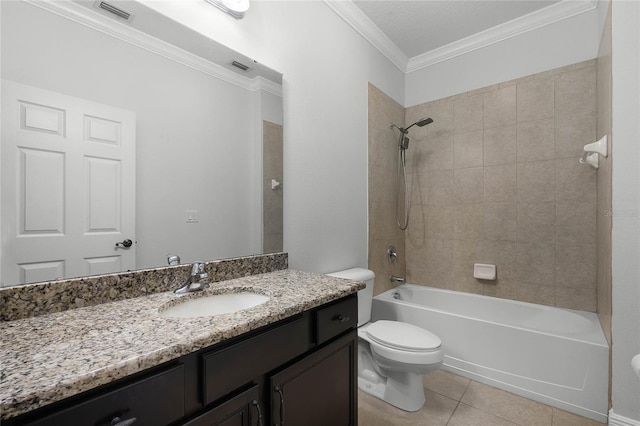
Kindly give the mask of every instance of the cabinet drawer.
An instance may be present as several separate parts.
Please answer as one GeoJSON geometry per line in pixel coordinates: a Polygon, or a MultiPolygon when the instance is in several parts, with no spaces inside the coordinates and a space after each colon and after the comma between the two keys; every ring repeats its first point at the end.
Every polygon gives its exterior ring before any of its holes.
{"type": "Polygon", "coordinates": [[[117,423],[114,419],[119,418],[123,421],[136,417],[135,426],[141,426],[145,425],[154,426],[166,425],[184,416],[184,367],[180,365],[142,379],[86,401],[42,418],[28,424],[28,426],[66,426],[76,424],[96,426],[110,426],[117,423]]]}
{"type": "Polygon", "coordinates": [[[316,320],[317,343],[320,344],[352,328],[357,327],[357,315],[358,311],[357,296],[353,295],[345,299],[317,311],[316,320]]]}
{"type": "Polygon", "coordinates": [[[283,364],[307,351],[311,345],[310,321],[306,315],[298,319],[252,337],[231,346],[203,355],[203,370],[204,404],[206,405],[222,397],[236,389],[250,382],[257,377],[283,364]]]}

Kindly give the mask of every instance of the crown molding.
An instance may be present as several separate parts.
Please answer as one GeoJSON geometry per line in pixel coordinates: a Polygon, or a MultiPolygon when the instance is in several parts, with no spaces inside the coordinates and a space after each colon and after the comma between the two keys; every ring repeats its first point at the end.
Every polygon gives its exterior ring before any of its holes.
{"type": "Polygon", "coordinates": [[[283,95],[282,86],[272,81],[260,76],[251,79],[251,86],[250,90],[255,91],[262,90],[282,98],[283,95]]]}
{"type": "Polygon", "coordinates": [[[597,5],[597,0],[587,0],[575,1],[562,1],[499,25],[465,38],[409,59],[406,72],[409,73],[485,47],[577,15],[595,9],[597,5]]]}
{"type": "Polygon", "coordinates": [[[399,69],[405,73],[409,60],[408,56],[398,48],[396,44],[385,34],[350,0],[324,0],[325,4],[349,25],[355,30],[386,57],[399,69]]]}
{"type": "Polygon", "coordinates": [[[407,57],[351,0],[324,0],[328,6],[403,72],[408,73],[436,64],[490,45],[592,10],[597,7],[597,0],[564,0],[544,8],[441,47],[411,58],[407,57]]]}
{"type": "Polygon", "coordinates": [[[278,85],[261,77],[249,78],[240,75],[217,64],[143,32],[119,22],[105,18],[101,15],[71,1],[21,0],[27,3],[120,40],[196,70],[246,90],[255,91],[261,88],[275,94],[282,93],[282,89],[277,89],[278,85]]]}

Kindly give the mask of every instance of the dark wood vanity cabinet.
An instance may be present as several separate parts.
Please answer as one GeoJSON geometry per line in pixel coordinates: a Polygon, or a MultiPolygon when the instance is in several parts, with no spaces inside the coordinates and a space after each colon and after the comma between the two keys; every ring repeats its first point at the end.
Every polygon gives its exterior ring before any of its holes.
{"type": "Polygon", "coordinates": [[[202,426],[333,425],[357,425],[357,298],[355,294],[188,355],[150,370],[6,421],[5,426],[53,426],[57,425],[134,426],[202,426]]]}
{"type": "Polygon", "coordinates": [[[350,332],[335,341],[293,363],[287,367],[278,370],[250,388],[218,404],[214,404],[209,410],[186,422],[182,426],[240,426],[297,425],[309,426],[344,425],[357,425],[357,399],[357,372],[355,363],[356,341],[354,332],[350,332]],[[268,392],[260,391],[263,382],[268,392]]]}
{"type": "Polygon", "coordinates": [[[216,419],[212,422],[196,423],[187,422],[184,426],[239,425],[263,426],[270,425],[357,425],[357,367],[356,363],[357,339],[357,299],[354,295],[324,306],[279,326],[221,349],[217,349],[202,355],[204,389],[203,398],[206,404],[213,402],[211,411],[197,417],[216,419]],[[243,383],[253,383],[253,387],[219,403],[214,402],[243,383]],[[225,417],[216,412],[231,412],[235,417],[225,417]]]}

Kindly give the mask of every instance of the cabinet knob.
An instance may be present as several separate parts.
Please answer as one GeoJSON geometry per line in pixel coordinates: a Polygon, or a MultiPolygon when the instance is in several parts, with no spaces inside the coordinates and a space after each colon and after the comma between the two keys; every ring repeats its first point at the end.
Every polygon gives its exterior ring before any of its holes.
{"type": "Polygon", "coordinates": [[[340,323],[344,323],[349,321],[350,320],[350,316],[347,316],[339,315],[334,318],[335,319],[340,323]]]}
{"type": "Polygon", "coordinates": [[[129,419],[122,420],[121,418],[117,416],[113,418],[111,422],[111,426],[127,426],[131,425],[137,421],[137,418],[133,417],[129,419]]]}

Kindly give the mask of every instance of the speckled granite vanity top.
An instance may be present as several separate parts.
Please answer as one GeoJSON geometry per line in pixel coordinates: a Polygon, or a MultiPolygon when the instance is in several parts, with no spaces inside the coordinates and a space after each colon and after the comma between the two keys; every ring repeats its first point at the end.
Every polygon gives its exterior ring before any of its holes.
{"type": "Polygon", "coordinates": [[[353,293],[365,286],[361,283],[291,270],[283,270],[213,283],[209,289],[186,297],[196,297],[225,292],[250,291],[270,296],[270,301],[253,308],[228,314],[187,319],[167,318],[160,315],[159,309],[176,299],[185,297],[165,292],[17,320],[0,322],[2,345],[0,352],[1,377],[0,391],[2,419],[6,419],[93,388],[269,324],[353,293]]]}

